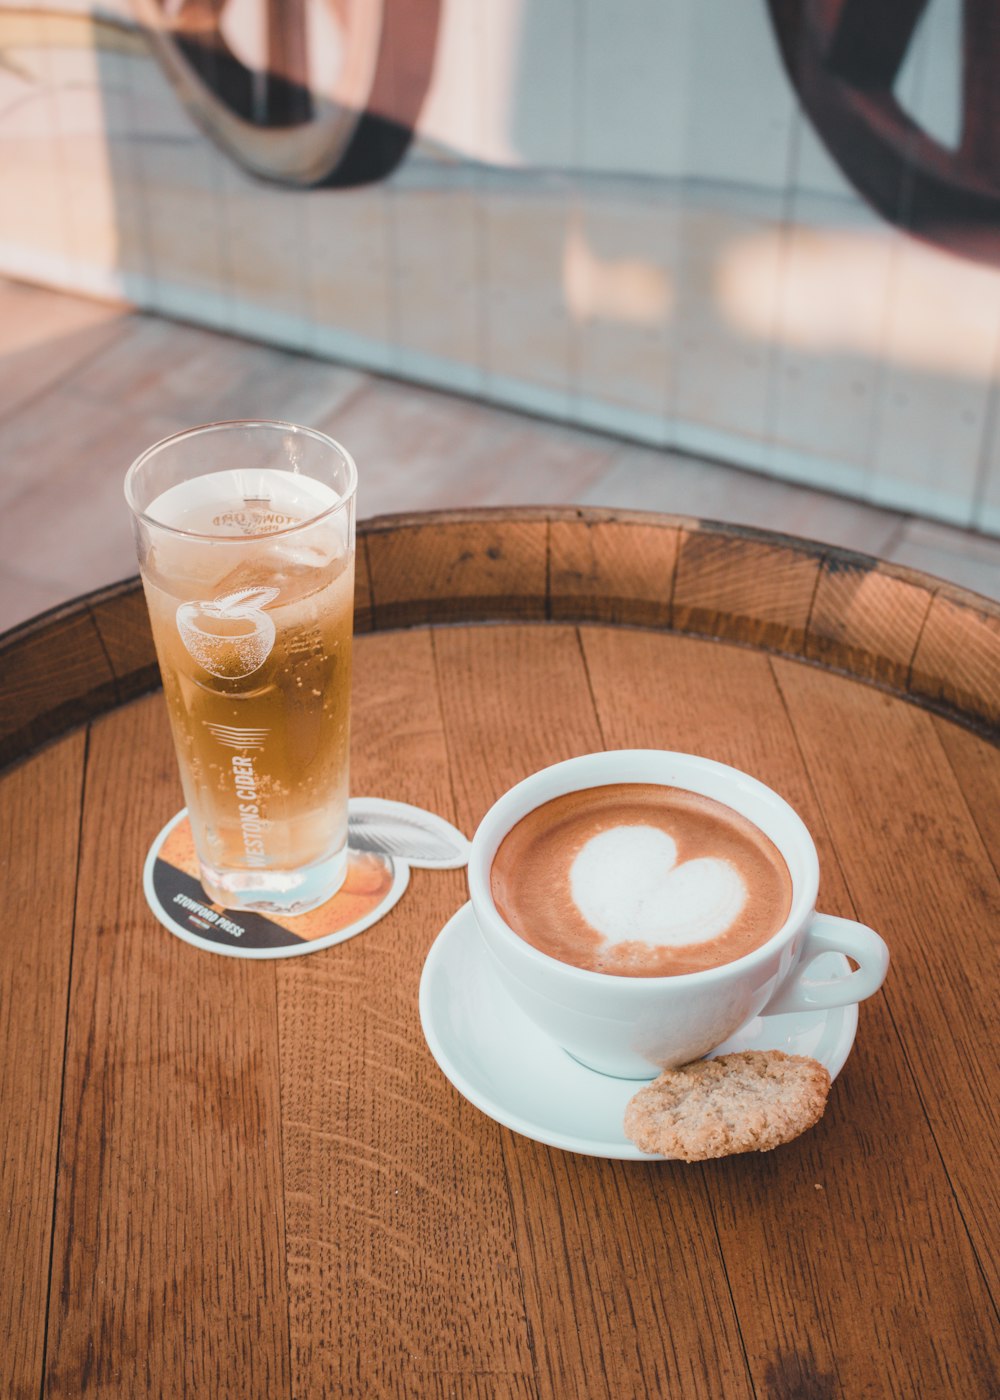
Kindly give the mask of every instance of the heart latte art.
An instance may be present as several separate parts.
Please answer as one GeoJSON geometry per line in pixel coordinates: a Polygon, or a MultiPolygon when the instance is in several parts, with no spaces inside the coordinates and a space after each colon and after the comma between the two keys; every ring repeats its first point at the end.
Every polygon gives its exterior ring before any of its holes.
{"type": "Polygon", "coordinates": [[[580,850],[570,869],[570,887],[574,904],[586,921],[607,941],[618,944],[635,939],[649,944],[675,946],[714,939],[728,930],[746,903],[746,887],[737,869],[725,859],[703,856],[678,864],[676,842],[670,834],[656,827],[636,825],[610,828],[590,838],[580,850]]]}
{"type": "Polygon", "coordinates": [[[522,938],[549,955],[589,970],[632,976],[660,976],[696,971],[730,962],[766,942],[783,925],[791,903],[791,879],[780,853],[763,833],[734,810],[698,794],[654,784],[616,784],[572,793],[540,806],[520,821],[500,844],[491,873],[492,896],[502,917],[522,938]]]}

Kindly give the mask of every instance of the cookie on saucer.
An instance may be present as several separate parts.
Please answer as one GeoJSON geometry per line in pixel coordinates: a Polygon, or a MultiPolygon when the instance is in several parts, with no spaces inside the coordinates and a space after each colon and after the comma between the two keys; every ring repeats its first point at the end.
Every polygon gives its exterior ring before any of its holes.
{"type": "Polygon", "coordinates": [[[767,1151],[790,1141],[815,1124],[823,1114],[831,1082],[827,1069],[811,1058],[774,1050],[737,1052],[663,1071],[658,1078],[642,1088],[629,1102],[624,1119],[625,1134],[643,1151],[685,1161],[698,1161],[753,1151],[767,1151]]]}

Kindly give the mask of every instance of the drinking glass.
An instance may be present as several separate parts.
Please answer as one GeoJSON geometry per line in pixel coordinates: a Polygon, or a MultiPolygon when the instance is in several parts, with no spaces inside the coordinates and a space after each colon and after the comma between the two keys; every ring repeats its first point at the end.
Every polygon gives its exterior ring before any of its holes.
{"type": "Polygon", "coordinates": [[[212,900],[227,908],[294,915],[316,907],[335,894],[346,874],[350,688],[353,615],[356,467],[349,453],[332,438],[308,428],[277,421],[218,422],[187,430],[153,445],[131,465],[125,483],[142,577],[203,887],[212,900]]]}

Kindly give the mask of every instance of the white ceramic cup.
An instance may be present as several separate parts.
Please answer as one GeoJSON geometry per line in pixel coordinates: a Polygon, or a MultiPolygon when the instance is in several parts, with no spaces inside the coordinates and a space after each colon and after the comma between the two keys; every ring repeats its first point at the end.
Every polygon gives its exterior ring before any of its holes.
{"type": "Polygon", "coordinates": [[[864,924],[815,912],[820,870],[815,845],[804,823],[785,801],[759,781],[736,769],[702,757],[659,750],[626,750],[584,755],[537,772],[505,793],[486,814],[473,838],[468,873],[472,908],[503,987],[535,1023],[585,1066],[618,1078],[647,1079],[662,1069],[701,1058],[756,1015],[816,1010],[856,1003],[874,994],[885,980],[890,955],[881,937],[864,924]],[[792,902],[786,922],[764,945],[731,962],[707,970],[671,976],[631,977],[588,971],[557,960],[524,941],[500,917],[490,891],[490,871],[500,843],[521,818],[549,800],[579,789],[622,783],[659,783],[706,795],[740,812],[766,834],[782,854],[792,878],[792,902]],[[848,955],[859,967],[833,979],[809,980],[809,963],[830,950],[848,955]]]}

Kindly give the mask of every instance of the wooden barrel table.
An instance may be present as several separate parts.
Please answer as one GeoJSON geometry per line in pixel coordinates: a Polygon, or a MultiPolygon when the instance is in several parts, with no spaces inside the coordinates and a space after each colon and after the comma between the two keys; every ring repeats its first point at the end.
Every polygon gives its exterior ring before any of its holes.
{"type": "Polygon", "coordinates": [[[149,842],[182,801],[141,590],[136,579],[91,595],[9,634],[0,646],[4,927],[0,947],[0,1250],[0,1393],[15,1397],[553,1397],[996,1397],[996,955],[1000,829],[1000,607],[910,570],[788,537],[673,517],[563,509],[456,513],[376,520],[359,530],[352,790],[427,806],[470,834],[498,794],[531,771],[573,754],[613,747],[658,747],[701,753],[748,770],[785,795],[815,833],[822,866],[821,908],[877,927],[892,950],[885,988],[860,1008],[858,1036],[819,1126],[779,1150],[704,1163],[606,1160],[558,1150],[503,1128],[459,1094],[433,1063],[418,1021],[418,983],[429,947],[466,897],[462,871],[416,870],[406,897],[386,919],[350,942],[287,961],[240,961],[193,950],[153,921],[140,878],[149,842]]]}

